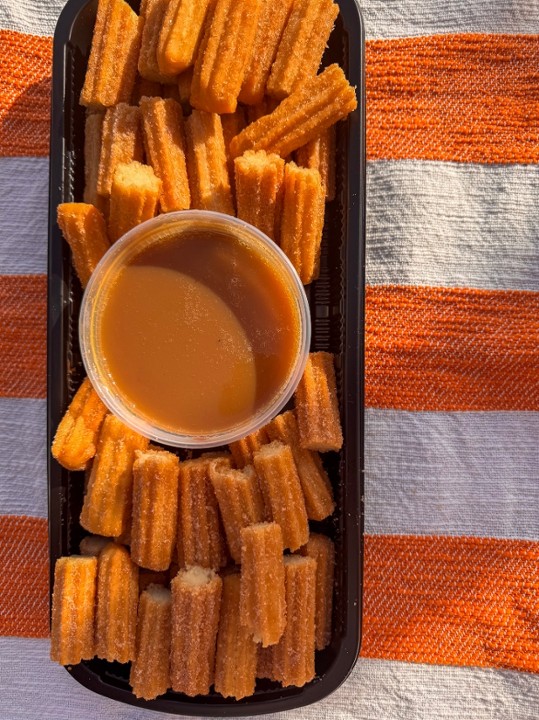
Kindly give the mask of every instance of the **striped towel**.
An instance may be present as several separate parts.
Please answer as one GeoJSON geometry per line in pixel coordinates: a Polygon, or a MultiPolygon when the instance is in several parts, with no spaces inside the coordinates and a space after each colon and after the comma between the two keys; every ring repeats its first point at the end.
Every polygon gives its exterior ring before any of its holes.
{"type": "MultiPolygon", "coordinates": [[[[539,713],[539,403],[539,34],[539,0],[364,0],[367,38],[368,166],[365,587],[362,655],[351,677],[339,691],[319,705],[293,713],[295,718],[349,718],[371,720],[537,720],[539,713]]],[[[45,418],[46,225],[51,37],[63,0],[0,0],[0,717],[4,720],[35,718],[43,720],[144,720],[155,716],[92,694],[48,660],[48,593],[45,418]]]]}

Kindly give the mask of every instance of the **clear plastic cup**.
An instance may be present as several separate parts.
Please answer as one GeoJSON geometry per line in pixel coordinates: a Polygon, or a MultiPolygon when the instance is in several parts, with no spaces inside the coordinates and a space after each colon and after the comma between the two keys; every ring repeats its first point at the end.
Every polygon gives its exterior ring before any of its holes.
{"type": "Polygon", "coordinates": [[[109,410],[132,429],[155,441],[169,446],[189,448],[206,448],[224,445],[242,438],[268,423],[286,404],[294,392],[302,376],[310,347],[311,329],[309,308],[303,285],[288,258],[274,242],[256,228],[239,219],[217,212],[190,210],[161,215],[138,226],[126,234],[114,244],[102,259],[93,273],[84,294],[79,321],[79,337],[83,362],[88,376],[98,394],[109,410]],[[236,238],[251,245],[278,273],[296,304],[299,338],[296,356],[288,376],[272,399],[245,421],[214,433],[188,434],[161,427],[149,418],[139,413],[118,390],[106,365],[106,360],[100,349],[99,332],[100,309],[104,306],[109,288],[120,270],[135,256],[145,248],[163,240],[193,230],[206,230],[236,238]]]}

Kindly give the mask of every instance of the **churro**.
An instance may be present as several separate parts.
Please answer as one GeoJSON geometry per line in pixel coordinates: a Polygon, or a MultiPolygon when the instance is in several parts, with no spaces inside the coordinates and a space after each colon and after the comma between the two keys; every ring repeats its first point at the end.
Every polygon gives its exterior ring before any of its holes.
{"type": "Polygon", "coordinates": [[[282,636],[286,622],[285,589],[283,555],[283,536],[279,525],[275,522],[252,525],[241,530],[241,595],[239,607],[239,618],[252,635],[255,642],[260,642],[263,648],[276,644],[282,636]]]}
{"type": "Polygon", "coordinates": [[[83,198],[83,202],[95,205],[104,215],[105,205],[104,198],[99,195],[97,191],[97,187],[102,138],[102,132],[104,117],[104,113],[99,111],[87,111],[85,124],[84,147],[84,161],[85,183],[83,198]]]}
{"type": "Polygon", "coordinates": [[[72,556],[59,558],[56,562],[54,577],[54,588],[52,600],[51,643],[50,658],[63,665],[77,664],[84,659],[90,659],[95,655],[94,626],[97,567],[97,558],[91,557],[72,556]]]}
{"type": "Polygon", "coordinates": [[[247,466],[242,470],[231,469],[230,465],[218,460],[213,460],[210,465],[210,479],[218,501],[230,555],[237,564],[241,562],[241,529],[255,523],[266,520],[264,502],[260,490],[257,477],[252,466],[247,466]]]}
{"type": "Polygon", "coordinates": [[[108,249],[110,245],[104,218],[100,211],[94,205],[83,203],[65,203],[59,205],[57,209],[57,221],[64,237],[71,249],[73,265],[83,288],[85,288],[95,267],[108,249]]]}
{"type": "Polygon", "coordinates": [[[231,113],[236,110],[238,98],[252,53],[261,5],[261,0],[217,0],[211,21],[207,24],[196,60],[191,91],[191,104],[196,108],[212,113],[231,113]]]}
{"type": "Polygon", "coordinates": [[[185,142],[183,116],[181,105],[172,99],[150,98],[143,98],[140,103],[146,153],[149,164],[153,167],[155,174],[162,182],[162,188],[160,196],[160,204],[162,212],[188,209],[190,205],[190,193],[185,154],[185,142]]]}
{"type": "Polygon", "coordinates": [[[156,215],[162,184],[150,166],[135,161],[130,163],[119,163],[116,167],[113,177],[110,200],[109,229],[110,237],[113,243],[134,227],[152,218],[156,215]]]}
{"type": "Polygon", "coordinates": [[[274,441],[262,447],[254,456],[254,465],[260,480],[260,485],[266,506],[271,508],[272,519],[281,526],[285,548],[296,550],[307,542],[309,534],[308,522],[304,498],[291,447],[278,441],[274,441]]]}
{"type": "Polygon", "coordinates": [[[195,565],[216,570],[225,565],[227,561],[226,544],[222,533],[217,500],[209,476],[209,467],[213,457],[204,457],[183,462],[180,466],[179,483],[179,508],[177,544],[179,565],[183,567],[195,565]]]}
{"type": "Polygon", "coordinates": [[[214,679],[214,663],[222,590],[222,580],[214,571],[196,566],[187,570],[181,570],[171,583],[172,599],[171,680],[172,689],[177,692],[182,692],[189,696],[203,695],[208,693],[214,679]]]}
{"type": "Polygon", "coordinates": [[[172,596],[170,590],[158,585],[151,585],[141,595],[139,599],[136,639],[136,655],[131,667],[129,682],[136,697],[151,700],[165,693],[170,685],[169,658],[170,648],[172,596]]]}
{"type": "Polygon", "coordinates": [[[140,51],[138,61],[138,70],[141,76],[151,81],[166,84],[175,82],[177,73],[164,71],[159,67],[157,53],[160,34],[169,4],[169,0],[145,0],[141,4],[140,14],[143,21],[143,27],[140,51]]]}
{"type": "Polygon", "coordinates": [[[205,112],[195,109],[185,122],[187,143],[187,163],[191,194],[191,204],[193,208],[218,211],[230,215],[234,215],[232,196],[222,124],[219,115],[205,112]]]}
{"type": "Polygon", "coordinates": [[[282,100],[309,78],[317,73],[328,39],[339,11],[338,6],[331,0],[295,0],[287,23],[283,33],[267,84],[267,94],[282,100]]]}
{"type": "Polygon", "coordinates": [[[57,429],[52,445],[51,451],[54,458],[64,467],[70,470],[83,470],[96,453],[100,428],[107,413],[107,409],[93,388],[88,378],[85,378],[66,411],[57,429]]]}
{"type": "Polygon", "coordinates": [[[105,536],[119,537],[125,531],[130,523],[133,478],[132,469],[136,450],[145,450],[149,441],[128,428],[113,415],[107,415],[103,423],[99,437],[97,449],[80,518],[81,525],[90,532],[105,536]]]}
{"type": "Polygon", "coordinates": [[[277,240],[279,227],[281,200],[281,194],[284,172],[284,161],[276,154],[267,155],[264,151],[255,152],[249,151],[235,160],[235,188],[238,217],[255,226],[273,240],[277,240]]]}
{"type": "Polygon", "coordinates": [[[332,488],[327,474],[317,453],[301,447],[297,423],[295,415],[291,410],[276,417],[266,428],[268,434],[271,440],[278,440],[290,446],[294,458],[304,497],[307,515],[310,520],[322,520],[331,515],[335,507],[332,488]]]}
{"type": "Polygon", "coordinates": [[[262,5],[257,27],[254,44],[255,50],[251,56],[239,96],[240,102],[250,105],[256,105],[262,101],[272,65],[275,59],[281,38],[294,0],[262,0],[262,5]]]}
{"type": "Polygon", "coordinates": [[[120,163],[129,163],[133,161],[141,161],[143,156],[142,135],[140,125],[140,109],[122,103],[108,110],[105,115],[102,130],[102,140],[98,174],[97,189],[98,195],[109,196],[111,192],[113,177],[116,167],[120,163]]]}
{"type": "Polygon", "coordinates": [[[285,686],[294,685],[300,687],[314,678],[315,670],[314,664],[315,656],[315,601],[316,579],[316,562],[312,558],[294,555],[284,558],[287,614],[287,622],[284,634],[280,641],[272,650],[274,677],[285,686]]]}
{"type": "Polygon", "coordinates": [[[161,72],[176,75],[184,72],[194,64],[202,38],[207,17],[216,1],[214,0],[170,0],[164,19],[158,40],[157,59],[161,72]]]}
{"type": "Polygon", "coordinates": [[[131,538],[131,554],[133,559],[139,566],[156,571],[168,570],[171,562],[176,539],[178,504],[178,483],[179,463],[178,456],[166,451],[136,451],[133,469],[133,496],[131,538]]]}
{"type": "Polygon", "coordinates": [[[292,152],[321,134],[327,128],[346,117],[357,107],[356,91],[348,82],[342,69],[338,65],[334,64],[325,69],[320,75],[310,78],[300,85],[286,98],[278,106],[271,114],[263,117],[250,125],[232,140],[230,148],[234,158],[249,150],[265,150],[269,153],[276,153],[285,158],[292,152]]]}
{"type": "Polygon", "coordinates": [[[339,414],[333,354],[325,352],[317,352],[309,355],[303,376],[296,390],[295,398],[297,419],[301,446],[307,449],[316,450],[323,452],[340,450],[343,443],[343,438],[339,414]]]}
{"type": "Polygon", "coordinates": [[[111,542],[111,538],[94,535],[89,535],[82,539],[79,546],[80,555],[91,557],[98,557],[102,550],[111,542]]]}
{"type": "Polygon", "coordinates": [[[334,572],[335,564],[335,551],[334,544],[330,538],[320,534],[312,533],[306,545],[299,550],[302,555],[313,558],[317,562],[316,575],[315,618],[315,644],[317,650],[321,650],[327,646],[331,640],[334,572]]]}
{"type": "Polygon", "coordinates": [[[234,462],[238,468],[242,468],[248,465],[252,465],[254,453],[260,449],[265,444],[269,443],[269,437],[265,428],[263,427],[236,442],[230,443],[229,448],[234,462]]]}
{"type": "Polygon", "coordinates": [[[129,102],[135,81],[141,39],[142,21],[124,0],[99,0],[91,50],[85,80],[80,99],[81,104],[88,107],[109,107],[122,102],[129,102]]]}
{"type": "Polygon", "coordinates": [[[240,576],[237,572],[223,576],[222,598],[215,661],[215,691],[219,693],[224,697],[233,697],[238,700],[254,693],[256,676],[258,648],[249,631],[242,623],[241,611],[238,612],[240,601],[240,576]]]}
{"type": "Polygon", "coordinates": [[[335,197],[335,189],[336,179],[335,175],[336,167],[336,130],[335,126],[331,126],[318,137],[300,148],[296,152],[296,161],[299,166],[318,170],[320,174],[321,182],[324,189],[326,200],[331,202],[335,197]]]}

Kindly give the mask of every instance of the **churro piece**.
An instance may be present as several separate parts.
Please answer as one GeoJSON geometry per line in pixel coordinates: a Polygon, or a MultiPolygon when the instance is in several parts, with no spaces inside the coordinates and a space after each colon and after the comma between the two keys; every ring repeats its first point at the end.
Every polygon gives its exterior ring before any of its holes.
{"type": "Polygon", "coordinates": [[[273,670],[273,645],[266,648],[259,646],[258,649],[258,655],[256,675],[257,679],[268,679],[273,681],[276,680],[273,670]]]}
{"type": "Polygon", "coordinates": [[[179,463],[178,456],[166,451],[152,451],[146,452],[136,451],[133,469],[133,499],[131,537],[131,554],[133,559],[139,566],[156,571],[168,570],[171,562],[176,539],[178,506],[178,483],[179,463]]]}
{"type": "Polygon", "coordinates": [[[282,100],[309,78],[317,73],[328,39],[339,11],[338,6],[331,0],[295,0],[280,42],[267,84],[266,90],[269,95],[282,100]]]}
{"type": "Polygon", "coordinates": [[[191,109],[190,100],[191,88],[193,73],[193,68],[189,68],[183,72],[178,77],[178,92],[180,101],[184,112],[189,113],[191,109]]]}
{"type": "Polygon", "coordinates": [[[282,212],[280,231],[280,246],[294,266],[303,284],[308,284],[317,278],[319,271],[320,255],[325,209],[325,195],[318,170],[301,168],[292,162],[286,164],[284,174],[282,212]]]}
{"type": "Polygon", "coordinates": [[[124,0],[99,0],[97,14],[88,66],[80,101],[82,105],[89,107],[109,107],[124,102],[129,102],[135,81],[141,39],[142,23],[140,19],[124,0]]]}
{"type": "Polygon", "coordinates": [[[81,525],[90,532],[105,536],[119,537],[128,527],[130,522],[133,484],[132,469],[135,458],[135,450],[145,450],[149,441],[128,428],[114,416],[109,414],[104,420],[99,437],[97,449],[80,518],[81,525]]]}
{"type": "Polygon", "coordinates": [[[256,472],[260,479],[260,485],[266,506],[270,508],[273,520],[278,523],[281,527],[285,548],[296,550],[308,541],[309,530],[304,498],[291,447],[276,440],[271,443],[263,446],[254,456],[254,464],[256,472]]]}
{"type": "Polygon", "coordinates": [[[176,75],[182,73],[194,64],[202,38],[207,18],[216,0],[170,0],[158,40],[157,59],[161,72],[176,75]]]}
{"type": "Polygon", "coordinates": [[[230,555],[237,564],[241,562],[241,529],[255,523],[263,522],[266,518],[264,502],[259,486],[257,477],[252,466],[247,466],[242,470],[231,469],[230,465],[218,460],[213,460],[210,465],[210,479],[218,501],[230,555]]]}
{"type": "Polygon", "coordinates": [[[238,468],[242,468],[248,465],[252,465],[254,453],[260,449],[262,445],[267,444],[270,440],[265,427],[262,427],[238,441],[229,444],[229,448],[234,462],[238,468]]]}
{"type": "Polygon", "coordinates": [[[319,137],[303,146],[296,151],[296,161],[299,166],[318,170],[320,174],[321,182],[324,189],[326,200],[331,201],[335,199],[336,171],[336,128],[333,126],[323,132],[319,137]]]}
{"type": "Polygon", "coordinates": [[[165,693],[170,685],[169,658],[170,648],[172,596],[170,590],[158,585],[151,585],[141,595],[139,599],[136,639],[136,655],[131,667],[129,682],[136,697],[151,700],[165,693]]]}
{"type": "Polygon", "coordinates": [[[267,155],[264,151],[256,152],[248,151],[242,156],[235,159],[235,183],[237,210],[237,216],[256,227],[272,239],[276,240],[278,236],[283,178],[285,162],[276,154],[267,155]]]}
{"type": "Polygon", "coordinates": [[[240,102],[250,105],[256,105],[262,101],[272,65],[276,57],[280,41],[294,0],[262,0],[262,5],[257,27],[254,44],[255,50],[251,56],[239,96],[240,102]]]}
{"type": "Polygon", "coordinates": [[[164,89],[173,86],[164,86],[159,83],[148,80],[138,75],[132,95],[132,105],[138,105],[143,97],[161,97],[164,93],[164,89]]]}
{"type": "Polygon", "coordinates": [[[187,163],[191,194],[191,204],[192,208],[211,210],[234,215],[232,196],[222,124],[219,115],[209,113],[194,109],[192,113],[185,122],[187,145],[187,163]]]}
{"type": "Polygon", "coordinates": [[[104,113],[99,111],[87,111],[85,124],[84,145],[84,155],[85,185],[83,197],[83,202],[95,205],[105,216],[106,207],[106,203],[103,197],[98,194],[97,187],[102,138],[102,130],[104,118],[104,113]]]}
{"type": "Polygon", "coordinates": [[[260,642],[263,648],[276,644],[282,636],[286,622],[285,591],[283,555],[283,536],[280,527],[276,522],[251,525],[241,530],[241,596],[239,608],[239,615],[242,622],[250,632],[255,642],[260,642]]]}
{"type": "Polygon", "coordinates": [[[130,163],[121,163],[117,165],[114,173],[111,194],[109,222],[109,235],[113,243],[134,227],[152,218],[156,215],[162,184],[151,167],[135,161],[130,163]]]}
{"type": "Polygon", "coordinates": [[[91,557],[72,556],[59,558],[56,562],[54,577],[54,588],[52,602],[51,646],[50,659],[64,665],[74,665],[85,659],[92,659],[95,653],[94,625],[97,567],[97,558],[91,557]]]}
{"type": "Polygon", "coordinates": [[[226,575],[223,579],[222,597],[215,663],[215,691],[219,693],[224,697],[233,697],[237,700],[252,695],[255,688],[258,648],[249,631],[242,623],[241,610],[237,611],[240,605],[240,575],[236,573],[226,575]]]}
{"type": "Polygon", "coordinates": [[[317,562],[316,577],[315,616],[315,644],[317,650],[321,650],[327,646],[331,640],[332,630],[333,589],[335,562],[335,547],[330,538],[320,534],[312,533],[306,545],[299,550],[302,555],[313,558],[317,562]]]}
{"type": "Polygon", "coordinates": [[[143,98],[140,103],[146,153],[147,158],[157,177],[161,180],[162,186],[160,197],[160,204],[162,212],[188,209],[190,205],[190,193],[185,154],[185,142],[183,116],[181,105],[173,99],[149,98],[143,98]]]}
{"type": "Polygon", "coordinates": [[[295,393],[296,411],[301,446],[307,449],[316,450],[323,452],[341,450],[343,442],[343,438],[340,420],[333,354],[325,352],[316,352],[309,355],[303,376],[295,393]]]}
{"type": "Polygon", "coordinates": [[[191,90],[191,104],[196,108],[212,113],[231,113],[236,110],[238,98],[252,53],[261,5],[261,0],[217,0],[211,20],[206,27],[195,65],[191,90]]]}
{"type": "Polygon", "coordinates": [[[97,189],[98,195],[109,196],[111,192],[113,177],[116,168],[119,163],[129,163],[133,161],[141,161],[143,157],[142,135],[140,124],[140,109],[126,104],[120,104],[107,110],[103,121],[101,150],[98,174],[97,189]]]}
{"type": "Polygon", "coordinates": [[[294,458],[304,497],[307,515],[310,520],[323,520],[334,512],[335,504],[332,488],[327,474],[317,453],[301,447],[296,417],[291,410],[276,417],[266,428],[268,434],[271,440],[278,440],[290,446],[294,458]]]}
{"type": "Polygon", "coordinates": [[[163,586],[167,585],[169,581],[169,572],[158,572],[139,568],[139,592],[142,592],[152,585],[163,586]]]}
{"type": "Polygon", "coordinates": [[[57,221],[64,237],[71,249],[73,265],[83,288],[85,288],[93,271],[110,246],[105,221],[102,214],[94,205],[83,203],[65,203],[59,205],[57,209],[57,221]]]}
{"type": "Polygon", "coordinates": [[[232,140],[230,148],[234,158],[249,150],[265,150],[269,153],[276,153],[285,158],[292,152],[318,136],[326,129],[345,117],[357,107],[356,91],[348,82],[341,68],[334,64],[325,69],[320,75],[310,78],[299,86],[269,115],[263,117],[250,125],[232,140]]]}
{"type": "Polygon", "coordinates": [[[141,5],[140,15],[143,20],[143,27],[138,65],[138,71],[142,77],[154,82],[166,84],[175,82],[177,73],[162,71],[158,63],[157,53],[159,42],[160,33],[169,4],[169,0],[144,0],[141,5]]]}
{"type": "Polygon", "coordinates": [[[179,565],[183,567],[195,565],[216,570],[226,565],[227,561],[226,545],[222,531],[217,500],[209,476],[209,469],[212,457],[203,457],[181,463],[179,478],[179,508],[177,544],[179,565]]]}
{"type": "Polygon", "coordinates": [[[100,428],[107,413],[107,409],[98,396],[87,377],[85,378],[76,393],[58,427],[53,441],[51,451],[54,458],[64,467],[70,470],[83,470],[87,464],[95,455],[100,428]]]}
{"type": "Polygon", "coordinates": [[[102,550],[111,542],[111,538],[94,535],[89,535],[82,539],[79,546],[80,555],[90,557],[98,557],[102,550]]]}
{"type": "Polygon", "coordinates": [[[196,566],[187,570],[181,570],[171,583],[172,595],[172,615],[171,664],[171,686],[174,691],[184,693],[189,696],[204,695],[208,693],[214,679],[214,663],[222,590],[222,580],[214,571],[196,566]]]}
{"type": "MultiPolygon", "coordinates": [[[[229,177],[231,181],[234,179],[234,159],[231,155],[229,149],[231,140],[246,127],[246,117],[244,107],[238,106],[235,112],[221,116],[221,120],[223,132],[229,177]]],[[[232,181],[232,186],[233,195],[235,195],[235,185],[232,181]]]]}
{"type": "Polygon", "coordinates": [[[97,604],[95,632],[97,656],[110,661],[127,662],[134,659],[135,653],[137,610],[139,593],[138,578],[138,568],[131,560],[128,552],[125,547],[112,542],[100,552],[98,563],[97,604]]]}

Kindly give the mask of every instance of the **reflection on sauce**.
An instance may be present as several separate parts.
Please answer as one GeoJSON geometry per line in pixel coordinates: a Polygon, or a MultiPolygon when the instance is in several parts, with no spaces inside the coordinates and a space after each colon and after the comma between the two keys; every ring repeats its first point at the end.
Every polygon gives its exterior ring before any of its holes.
{"type": "Polygon", "coordinates": [[[269,403],[288,379],[298,351],[299,337],[299,318],[296,304],[286,286],[263,256],[238,239],[215,233],[192,232],[177,238],[168,239],[143,250],[121,270],[107,294],[100,317],[99,342],[108,370],[118,390],[132,408],[160,427],[183,433],[201,435],[220,431],[243,422],[269,403]]]}

